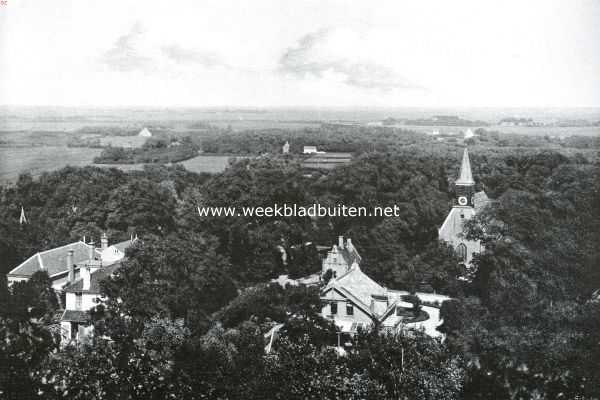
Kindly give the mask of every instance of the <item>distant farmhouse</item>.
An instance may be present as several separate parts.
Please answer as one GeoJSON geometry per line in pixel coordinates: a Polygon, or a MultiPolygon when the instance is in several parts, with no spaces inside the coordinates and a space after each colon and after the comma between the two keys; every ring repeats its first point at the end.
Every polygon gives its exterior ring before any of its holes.
{"type": "Polygon", "coordinates": [[[303,154],[315,154],[319,151],[317,151],[317,146],[304,146],[303,149],[303,154]]]}
{"type": "Polygon", "coordinates": [[[151,137],[153,136],[151,132],[145,127],[138,133],[139,138],[140,137],[151,137]]]}
{"type": "Polygon", "coordinates": [[[286,141],[284,145],[282,147],[282,153],[284,154],[288,154],[290,149],[290,145],[288,141],[286,141]]]}
{"type": "Polygon", "coordinates": [[[96,248],[94,242],[86,243],[85,239],[56,248],[36,253],[8,273],[7,278],[9,286],[17,282],[29,280],[34,273],[40,271],[46,271],[50,277],[52,286],[59,296],[65,294],[65,302],[61,305],[65,310],[61,319],[61,344],[82,340],[91,333],[88,311],[96,305],[95,300],[100,296],[99,282],[118,268],[125,255],[125,251],[137,238],[109,245],[108,237],[104,233],[101,238],[101,248],[96,248]]]}
{"type": "Polygon", "coordinates": [[[459,178],[455,181],[456,193],[454,205],[447,216],[444,222],[438,231],[439,239],[444,241],[453,246],[465,265],[468,267],[472,259],[473,253],[478,253],[482,250],[479,241],[466,240],[463,236],[463,224],[489,203],[489,199],[484,191],[475,193],[475,183],[473,179],[469,157],[467,148],[464,149],[459,178]]]}

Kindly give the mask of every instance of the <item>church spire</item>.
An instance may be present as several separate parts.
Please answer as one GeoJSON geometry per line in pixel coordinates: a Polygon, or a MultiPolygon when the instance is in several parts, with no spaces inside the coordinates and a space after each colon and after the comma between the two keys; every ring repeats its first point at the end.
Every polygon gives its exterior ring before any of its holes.
{"type": "Polygon", "coordinates": [[[459,178],[456,180],[455,184],[459,186],[471,186],[475,184],[472,175],[469,157],[467,148],[465,148],[463,154],[459,178]]]}

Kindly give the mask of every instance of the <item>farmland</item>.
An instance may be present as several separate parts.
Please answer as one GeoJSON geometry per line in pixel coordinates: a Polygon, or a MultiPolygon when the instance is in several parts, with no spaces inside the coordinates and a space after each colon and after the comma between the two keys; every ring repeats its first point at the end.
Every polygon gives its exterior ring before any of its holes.
{"type": "MultiPolygon", "coordinates": [[[[35,147],[0,147],[0,185],[16,181],[20,173],[28,173],[36,177],[46,171],[52,171],[68,166],[80,166],[93,165],[105,168],[117,168],[126,171],[143,169],[144,164],[109,164],[99,165],[93,164],[93,158],[100,154],[101,149],[81,148],[75,148],[64,146],[39,146],[35,147]]],[[[228,164],[229,156],[199,156],[180,163],[193,172],[219,172],[225,169],[228,164]]]]}
{"type": "Polygon", "coordinates": [[[100,154],[101,149],[79,148],[72,148],[65,146],[39,146],[35,147],[0,147],[0,183],[4,183],[16,180],[21,173],[31,173],[34,177],[46,171],[56,170],[68,165],[75,166],[83,166],[92,164],[93,158],[100,154]]]}

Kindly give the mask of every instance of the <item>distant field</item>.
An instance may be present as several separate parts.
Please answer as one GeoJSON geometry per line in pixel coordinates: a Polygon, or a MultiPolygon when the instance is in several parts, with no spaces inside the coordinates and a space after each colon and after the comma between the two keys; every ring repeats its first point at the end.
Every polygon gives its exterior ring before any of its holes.
{"type": "Polygon", "coordinates": [[[198,173],[204,172],[215,173],[225,170],[228,165],[229,160],[232,156],[221,156],[217,155],[211,156],[201,155],[194,158],[179,163],[184,166],[187,170],[198,173]]]}
{"type": "Polygon", "coordinates": [[[144,144],[147,139],[146,137],[134,136],[107,136],[99,139],[101,146],[108,146],[130,148],[140,147],[144,144]]]}
{"type": "MultiPolygon", "coordinates": [[[[39,176],[42,172],[56,170],[68,166],[81,166],[92,165],[104,168],[117,168],[125,171],[142,170],[145,164],[93,164],[93,158],[100,154],[101,149],[79,148],[70,148],[65,146],[43,147],[0,147],[0,183],[15,182],[20,174],[29,172],[34,176],[39,176]]],[[[210,155],[210,156],[201,155],[180,163],[190,171],[198,173],[204,172],[213,173],[221,172],[228,166],[228,162],[231,156],[210,155]]]]}
{"type": "Polygon", "coordinates": [[[321,121],[288,121],[266,120],[245,120],[241,119],[239,120],[211,121],[209,122],[213,125],[222,128],[226,128],[230,127],[235,131],[259,129],[290,129],[290,130],[306,128],[315,128],[321,125],[321,121]]]}
{"type": "MultiPolygon", "coordinates": [[[[226,156],[212,155],[208,156],[200,155],[199,156],[177,163],[183,165],[188,171],[199,173],[205,172],[212,173],[217,173],[223,171],[228,165],[228,161],[232,156],[226,156]]],[[[92,164],[95,166],[103,168],[117,168],[124,171],[128,171],[143,170],[145,164],[92,164]]]]}
{"type": "Polygon", "coordinates": [[[75,166],[83,166],[91,164],[94,158],[100,154],[101,149],[79,148],[70,148],[66,146],[39,146],[37,147],[0,147],[0,183],[13,182],[18,178],[19,174],[28,172],[35,176],[39,176],[42,172],[56,170],[68,165],[75,166]]]}

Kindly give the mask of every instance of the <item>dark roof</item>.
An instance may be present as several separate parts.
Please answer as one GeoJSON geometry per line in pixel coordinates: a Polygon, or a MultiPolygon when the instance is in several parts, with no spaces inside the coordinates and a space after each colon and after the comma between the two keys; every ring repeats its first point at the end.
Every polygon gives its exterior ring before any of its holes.
{"type": "Polygon", "coordinates": [[[75,310],[65,310],[65,311],[62,316],[61,321],[70,322],[74,322],[85,323],[90,321],[90,317],[89,312],[85,311],[75,310]]]}
{"type": "Polygon", "coordinates": [[[348,163],[352,162],[352,153],[322,153],[320,154],[313,154],[308,158],[303,161],[302,166],[309,169],[331,169],[337,166],[348,163]]]}
{"type": "Polygon", "coordinates": [[[69,250],[74,250],[73,261],[76,264],[88,259],[89,257],[89,245],[81,241],[69,244],[37,253],[30,257],[14,269],[10,271],[8,275],[32,276],[36,271],[46,270],[50,276],[62,273],[67,273],[68,269],[66,262],[67,254],[69,250]]]}
{"type": "Polygon", "coordinates": [[[118,262],[109,266],[102,267],[93,272],[92,273],[90,279],[90,290],[83,290],[83,281],[81,278],[76,281],[72,284],[68,285],[64,288],[64,292],[80,292],[85,293],[100,294],[100,282],[108,277],[113,273],[122,265],[118,262]]]}

